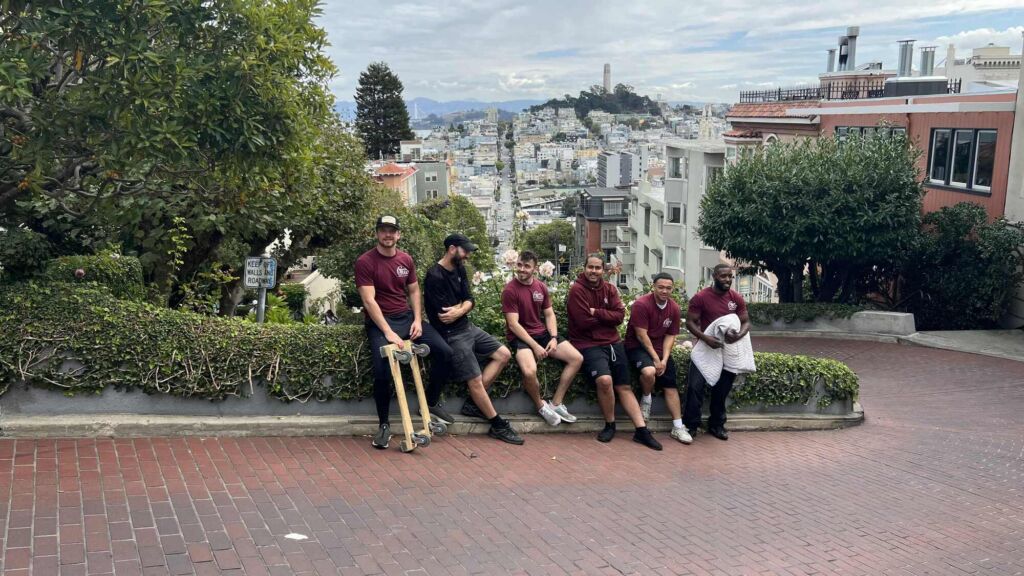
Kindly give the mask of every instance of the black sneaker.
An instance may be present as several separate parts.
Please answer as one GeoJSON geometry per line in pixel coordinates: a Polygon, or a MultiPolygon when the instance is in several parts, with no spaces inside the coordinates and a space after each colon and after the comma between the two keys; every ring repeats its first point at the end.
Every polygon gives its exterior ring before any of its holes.
{"type": "Polygon", "coordinates": [[[453,424],[455,421],[454,417],[439,403],[437,405],[429,407],[429,411],[432,416],[436,416],[447,424],[453,424]]]}
{"type": "Polygon", "coordinates": [[[387,449],[392,435],[390,431],[390,427],[388,423],[381,423],[378,432],[372,441],[372,446],[378,449],[387,449]]]}
{"type": "Polygon", "coordinates": [[[487,419],[486,417],[475,403],[469,398],[467,398],[464,403],[461,409],[461,414],[470,417],[483,419],[487,419]]]}
{"type": "Polygon", "coordinates": [[[719,439],[724,441],[728,440],[729,436],[727,430],[722,426],[718,426],[707,429],[707,433],[719,439]]]}
{"type": "Polygon", "coordinates": [[[511,444],[520,445],[524,444],[524,439],[516,433],[512,426],[506,423],[506,426],[496,426],[492,424],[487,434],[492,437],[511,444]]]}
{"type": "Polygon", "coordinates": [[[616,428],[612,424],[606,423],[605,427],[602,430],[597,436],[597,440],[604,443],[610,442],[614,437],[616,432],[616,428]]]}
{"type": "Polygon", "coordinates": [[[650,431],[647,427],[637,428],[633,437],[633,441],[644,445],[654,450],[661,451],[663,448],[661,444],[655,439],[650,431]]]}

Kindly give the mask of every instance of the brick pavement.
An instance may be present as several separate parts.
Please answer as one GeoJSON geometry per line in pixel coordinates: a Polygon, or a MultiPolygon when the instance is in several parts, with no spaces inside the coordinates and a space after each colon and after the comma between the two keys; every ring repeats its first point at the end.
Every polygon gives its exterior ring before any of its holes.
{"type": "Polygon", "coordinates": [[[525,446],[516,448],[479,436],[441,439],[415,455],[373,451],[364,438],[182,438],[67,440],[0,440],[0,567],[6,575],[139,574],[860,574],[1023,574],[1024,566],[1024,364],[938,350],[875,343],[793,339],[759,339],[758,349],[831,356],[847,362],[860,373],[867,423],[857,428],[823,432],[736,433],[728,443],[704,435],[688,448],[674,443],[658,454],[636,445],[624,434],[606,446],[587,435],[529,436],[525,446]],[[284,538],[291,531],[309,536],[304,542],[284,538]]]}

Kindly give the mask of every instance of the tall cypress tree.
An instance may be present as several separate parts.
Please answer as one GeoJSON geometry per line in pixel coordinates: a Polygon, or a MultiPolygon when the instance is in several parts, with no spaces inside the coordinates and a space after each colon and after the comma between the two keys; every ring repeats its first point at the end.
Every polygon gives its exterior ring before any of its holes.
{"type": "Polygon", "coordinates": [[[368,156],[372,158],[399,153],[400,140],[414,138],[410,128],[408,111],[402,98],[403,86],[399,79],[384,62],[371,63],[360,75],[355,100],[357,105],[356,128],[363,141],[368,156]]]}

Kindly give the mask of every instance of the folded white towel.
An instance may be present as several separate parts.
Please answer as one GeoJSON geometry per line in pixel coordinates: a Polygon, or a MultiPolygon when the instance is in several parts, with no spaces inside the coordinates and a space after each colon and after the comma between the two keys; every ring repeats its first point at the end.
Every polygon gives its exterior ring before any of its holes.
{"type": "Polygon", "coordinates": [[[713,349],[702,341],[698,341],[691,353],[691,361],[695,364],[710,386],[714,386],[719,380],[724,369],[736,374],[745,374],[755,372],[756,368],[749,333],[735,343],[725,344],[725,334],[732,330],[739,331],[741,324],[737,314],[728,314],[717,319],[705,330],[704,334],[722,341],[724,345],[718,349],[713,349]]]}

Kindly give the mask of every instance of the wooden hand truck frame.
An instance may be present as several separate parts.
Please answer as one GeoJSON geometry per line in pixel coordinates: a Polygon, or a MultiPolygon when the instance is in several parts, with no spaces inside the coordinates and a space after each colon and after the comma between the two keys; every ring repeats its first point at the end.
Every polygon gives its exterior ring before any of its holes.
{"type": "Polygon", "coordinates": [[[379,350],[380,355],[389,361],[402,420],[404,438],[400,444],[402,452],[412,452],[419,446],[429,447],[432,435],[443,435],[447,433],[447,425],[442,420],[432,420],[421,375],[419,358],[427,356],[430,351],[428,344],[415,344],[406,339],[403,350],[392,344],[382,346],[379,350]],[[414,429],[401,369],[402,364],[410,365],[416,390],[423,428],[418,431],[414,429]]]}

